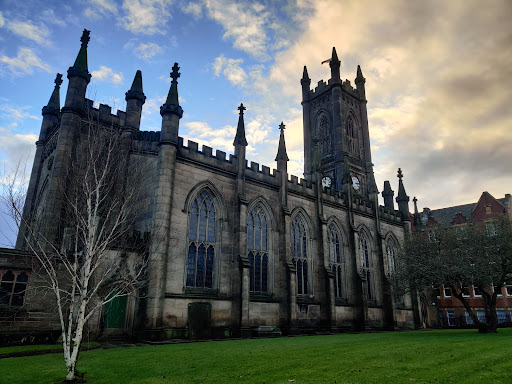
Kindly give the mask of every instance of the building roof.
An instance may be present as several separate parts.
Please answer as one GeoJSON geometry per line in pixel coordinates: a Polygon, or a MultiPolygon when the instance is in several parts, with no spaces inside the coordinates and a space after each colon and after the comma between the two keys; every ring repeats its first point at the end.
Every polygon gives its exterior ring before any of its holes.
{"type": "MultiPolygon", "coordinates": [[[[432,210],[428,214],[428,218],[432,217],[440,225],[444,227],[452,225],[452,221],[459,212],[467,219],[465,220],[471,221],[473,212],[478,204],[478,202],[471,203],[455,206],[432,210]]],[[[508,201],[507,197],[496,199],[489,194],[489,196],[496,200],[498,202],[504,207],[508,207],[508,201]]],[[[483,194],[488,194],[488,192],[483,192],[483,194]]]]}

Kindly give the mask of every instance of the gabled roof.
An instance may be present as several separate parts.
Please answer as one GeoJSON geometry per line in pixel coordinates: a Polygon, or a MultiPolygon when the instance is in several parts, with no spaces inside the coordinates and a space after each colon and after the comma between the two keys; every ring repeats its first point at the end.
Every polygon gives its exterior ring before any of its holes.
{"type": "Polygon", "coordinates": [[[444,208],[429,211],[429,217],[434,218],[437,223],[443,227],[451,226],[453,220],[458,213],[461,213],[468,221],[472,221],[472,215],[480,202],[491,199],[493,201],[500,204],[504,210],[507,206],[507,199],[505,198],[496,199],[489,193],[486,191],[482,193],[482,194],[477,202],[467,204],[444,208]]]}

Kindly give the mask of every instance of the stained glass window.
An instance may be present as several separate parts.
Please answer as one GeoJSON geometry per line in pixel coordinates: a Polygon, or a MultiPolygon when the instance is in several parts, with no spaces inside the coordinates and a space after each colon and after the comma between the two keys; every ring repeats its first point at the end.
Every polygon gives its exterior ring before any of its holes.
{"type": "Polygon", "coordinates": [[[268,293],[268,261],[269,257],[268,246],[268,220],[262,207],[259,203],[249,212],[247,229],[248,237],[248,256],[250,263],[250,289],[252,292],[263,293],[268,293]]]}
{"type": "Polygon", "coordinates": [[[189,241],[187,267],[187,275],[186,286],[197,288],[213,288],[213,275],[215,251],[215,208],[212,197],[207,191],[203,191],[193,201],[189,215],[189,241]]]}
{"type": "Polygon", "coordinates": [[[296,268],[297,280],[297,294],[309,294],[308,273],[307,244],[308,239],[304,219],[299,215],[293,219],[291,226],[292,254],[292,262],[296,268]]]}
{"type": "Polygon", "coordinates": [[[329,247],[329,254],[330,268],[334,275],[334,283],[335,297],[343,297],[344,293],[343,268],[343,263],[340,244],[340,236],[339,232],[334,224],[329,224],[327,231],[327,235],[329,247]]]}
{"type": "Polygon", "coordinates": [[[369,245],[368,239],[364,233],[360,233],[360,248],[362,269],[363,275],[365,279],[364,284],[364,289],[366,296],[368,300],[375,300],[375,296],[373,282],[373,278],[371,262],[371,251],[369,245]]]}

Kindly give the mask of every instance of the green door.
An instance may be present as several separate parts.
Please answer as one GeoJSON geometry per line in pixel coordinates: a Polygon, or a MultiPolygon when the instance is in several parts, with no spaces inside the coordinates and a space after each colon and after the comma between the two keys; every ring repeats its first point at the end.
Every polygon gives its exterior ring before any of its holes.
{"type": "Polygon", "coordinates": [[[126,312],[127,296],[120,296],[105,304],[105,328],[117,328],[124,329],[125,324],[126,312]]]}

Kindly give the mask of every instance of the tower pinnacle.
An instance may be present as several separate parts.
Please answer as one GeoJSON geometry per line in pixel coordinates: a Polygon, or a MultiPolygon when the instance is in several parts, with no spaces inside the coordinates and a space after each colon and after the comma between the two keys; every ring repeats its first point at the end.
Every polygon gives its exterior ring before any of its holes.
{"type": "Polygon", "coordinates": [[[287,155],[285,140],[284,133],[285,126],[283,122],[279,125],[280,133],[280,138],[278,148],[278,152],[276,156],[275,161],[286,161],[286,163],[289,159],[287,155]]]}
{"type": "Polygon", "coordinates": [[[55,86],[51,96],[47,105],[43,109],[43,115],[48,113],[53,114],[58,116],[58,115],[60,111],[60,86],[63,82],[62,78],[62,74],[58,73],[57,74],[55,80],[55,86]]]}
{"type": "Polygon", "coordinates": [[[246,109],[243,104],[242,102],[238,108],[239,112],[239,118],[238,122],[236,135],[233,144],[235,146],[237,145],[246,146],[248,145],[245,134],[245,130],[244,119],[243,114],[246,109]]]}
{"type": "Polygon", "coordinates": [[[81,47],[74,64],[72,68],[79,69],[84,71],[88,71],[87,54],[87,49],[88,43],[90,40],[90,31],[86,29],[84,29],[80,40],[81,42],[81,47]]]}
{"type": "Polygon", "coordinates": [[[332,56],[330,60],[329,65],[331,69],[331,79],[334,80],[340,80],[340,63],[335,47],[333,47],[332,52],[332,56]]]}
{"type": "Polygon", "coordinates": [[[142,101],[142,104],[144,104],[146,97],[143,92],[142,77],[141,71],[137,70],[133,81],[130,90],[125,93],[125,100],[134,99],[138,99],[142,101]]]}

